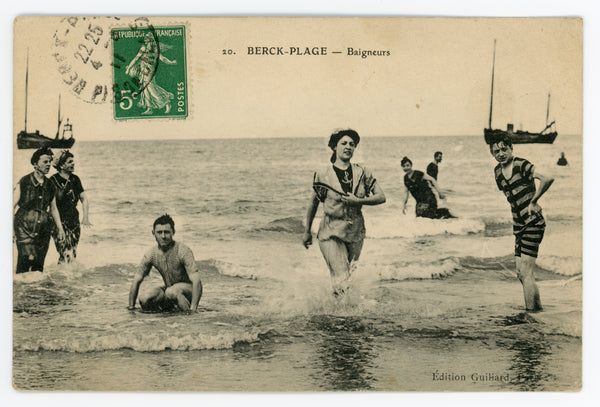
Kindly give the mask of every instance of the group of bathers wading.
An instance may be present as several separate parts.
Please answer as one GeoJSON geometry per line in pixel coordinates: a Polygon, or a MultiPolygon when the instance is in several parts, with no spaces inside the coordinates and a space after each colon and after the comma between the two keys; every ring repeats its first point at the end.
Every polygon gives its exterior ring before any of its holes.
{"type": "MultiPolygon", "coordinates": [[[[366,233],[362,205],[381,205],[387,200],[384,193],[370,169],[350,161],[361,138],[355,130],[348,129],[335,132],[330,137],[328,145],[332,151],[330,164],[314,173],[312,194],[306,215],[303,245],[307,248],[313,243],[312,226],[319,204],[323,205],[323,215],[317,234],[320,249],[330,272],[334,296],[339,297],[347,291],[353,263],[360,257],[366,233]]],[[[53,164],[58,171],[50,179],[46,178],[53,158],[52,150],[45,148],[36,151],[30,159],[35,170],[21,179],[16,187],[14,228],[18,254],[16,272],[42,271],[51,236],[54,236],[60,263],[75,259],[81,224],[89,227],[87,198],[80,180],[74,173],[73,155],[68,151],[63,151],[53,164]],[[83,207],[83,217],[80,225],[77,204],[81,200],[83,207]]],[[[537,202],[553,182],[552,178],[541,175],[529,161],[514,156],[510,137],[506,136],[489,144],[490,152],[499,163],[494,170],[497,186],[506,196],[512,211],[517,275],[523,286],[526,310],[542,310],[539,293],[534,276],[535,261],[544,232],[545,224],[541,209],[537,202]],[[539,189],[535,184],[535,179],[539,180],[539,189]]],[[[174,241],[175,225],[170,215],[164,215],[155,220],[152,232],[157,244],[146,253],[137,269],[130,288],[128,309],[135,309],[141,283],[154,266],[161,275],[165,285],[146,290],[139,295],[139,302],[142,309],[147,311],[196,310],[202,293],[202,284],[193,253],[186,245],[174,241]]],[[[405,156],[401,162],[406,190],[403,205],[405,214],[409,192],[416,200],[416,216],[437,219],[455,217],[445,208],[439,208],[434,190],[441,200],[444,196],[437,183],[438,165],[442,159],[442,152],[436,152],[426,174],[412,168],[412,161],[405,156]]]]}
{"type": "MultiPolygon", "coordinates": [[[[350,162],[360,138],[356,131],[349,129],[332,133],[328,145],[333,151],[330,165],[314,173],[312,194],[306,216],[303,244],[307,249],[312,243],[312,225],[319,203],[323,204],[323,215],[317,236],[320,248],[331,275],[334,296],[340,296],[346,292],[353,264],[360,256],[365,236],[364,220],[361,209],[363,205],[379,205],[386,201],[384,193],[370,170],[363,166],[350,162]]],[[[514,156],[510,137],[506,136],[489,144],[490,152],[499,163],[494,170],[498,188],[505,193],[512,211],[517,275],[523,286],[526,310],[537,311],[542,309],[539,293],[534,276],[535,261],[544,232],[545,224],[541,209],[537,202],[552,184],[553,179],[540,174],[529,161],[514,156]],[[534,179],[538,179],[540,184],[537,190],[534,179]]],[[[412,161],[406,156],[400,161],[404,173],[405,195],[403,203],[403,213],[405,213],[409,192],[416,199],[416,216],[438,219],[455,217],[445,208],[438,208],[435,190],[441,200],[444,196],[437,183],[438,165],[442,159],[442,152],[434,153],[434,161],[427,167],[427,174],[412,168],[412,161]]]]}
{"type": "Polygon", "coordinates": [[[88,219],[88,201],[79,177],[73,173],[75,167],[73,154],[64,149],[57,158],[49,148],[40,148],[33,153],[31,160],[34,171],[20,179],[15,188],[14,204],[16,211],[14,217],[14,235],[18,252],[16,274],[31,271],[42,271],[51,236],[53,237],[59,257],[59,263],[72,261],[76,256],[76,251],[80,236],[81,226],[91,226],[88,219]],[[78,202],[82,202],[83,212],[81,223],[77,209],[78,202]],[[58,170],[52,177],[46,178],[52,164],[58,170]]]}

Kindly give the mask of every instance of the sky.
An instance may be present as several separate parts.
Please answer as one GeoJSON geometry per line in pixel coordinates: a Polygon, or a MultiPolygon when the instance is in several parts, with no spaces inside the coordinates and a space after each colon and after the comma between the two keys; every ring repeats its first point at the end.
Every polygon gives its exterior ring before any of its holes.
{"type": "MultiPolygon", "coordinates": [[[[599,203],[595,175],[599,172],[595,153],[599,150],[598,93],[600,21],[596,2],[583,0],[507,0],[499,2],[428,0],[405,2],[386,0],[363,2],[354,0],[338,1],[260,1],[182,2],[174,0],[163,2],[104,0],[98,3],[60,0],[49,2],[23,0],[3,3],[1,16],[4,36],[0,40],[5,64],[1,64],[5,86],[2,101],[3,122],[6,133],[12,129],[13,139],[5,138],[1,149],[5,165],[2,180],[3,190],[10,191],[12,183],[12,152],[14,137],[21,127],[22,117],[13,116],[12,71],[13,39],[13,20],[17,15],[30,14],[70,15],[95,13],[136,15],[140,14],[269,15],[320,15],[504,16],[584,16],[584,147],[584,266],[587,273],[584,288],[584,391],[570,394],[374,394],[330,395],[325,400],[319,395],[238,395],[242,398],[220,394],[194,395],[146,394],[18,393],[11,389],[11,339],[9,334],[3,336],[0,377],[3,400],[9,404],[58,406],[81,405],[123,405],[142,400],[146,405],[159,405],[178,397],[185,403],[197,401],[213,406],[229,405],[236,402],[251,405],[330,405],[332,397],[346,405],[417,403],[421,405],[479,406],[483,403],[489,406],[543,404],[547,406],[571,404],[590,405],[597,400],[600,356],[594,344],[598,343],[598,320],[590,310],[598,307],[596,266],[599,262],[594,234],[599,224],[596,209],[599,203]]],[[[376,89],[388,95],[387,104],[378,115],[369,116],[370,103],[376,98],[368,85],[379,76],[358,75],[350,86],[360,96],[358,107],[345,112],[355,99],[336,97],[334,107],[320,100],[313,110],[303,102],[291,103],[282,118],[270,110],[263,114],[257,107],[249,107],[251,113],[260,113],[260,120],[251,120],[251,114],[243,122],[257,128],[253,135],[327,135],[333,127],[351,125],[371,134],[397,133],[401,135],[451,132],[479,135],[488,120],[489,87],[493,37],[498,38],[496,87],[499,93],[493,127],[502,127],[508,119],[534,130],[545,117],[545,94],[550,87],[553,95],[551,113],[557,121],[559,133],[581,133],[581,96],[561,95],[558,89],[569,83],[568,89],[577,78],[544,80],[547,61],[569,64],[569,55],[556,50],[541,63],[528,57],[540,44],[530,44],[519,53],[509,47],[518,47],[522,41],[484,33],[462,37],[462,44],[469,44],[470,49],[456,49],[457,42],[440,38],[431,46],[456,52],[452,69],[443,61],[428,61],[441,69],[433,70],[425,64],[417,69],[406,57],[395,62],[398,82],[406,86],[392,89],[376,89]],[[444,72],[448,81],[440,81],[437,87],[419,85],[433,82],[427,73],[444,72]],[[520,93],[527,82],[533,84],[528,92],[537,94],[533,101],[520,93]],[[510,100],[523,101],[532,117],[520,117],[524,110],[510,100]],[[529,78],[514,84],[508,83],[516,78],[516,69],[529,78]],[[367,123],[362,120],[365,116],[377,118],[367,123]],[[427,93],[417,93],[416,88],[429,89],[427,93]],[[502,113],[502,109],[512,109],[514,114],[502,113]],[[522,71],[519,66],[525,62],[529,68],[522,71]],[[320,115],[307,115],[314,110],[320,115]]],[[[211,108],[231,105],[222,101],[216,104],[211,101],[194,105],[194,124],[188,126],[178,125],[176,137],[243,136],[250,134],[233,119],[219,120],[211,116],[211,108]]],[[[173,127],[172,123],[155,123],[152,134],[138,133],[135,122],[123,125],[109,124],[103,130],[97,122],[76,121],[76,138],[81,139],[164,137],[173,127]]],[[[55,98],[37,100],[38,106],[32,105],[31,125],[47,133],[55,132],[55,98]]],[[[10,200],[4,200],[3,237],[3,265],[5,270],[11,266],[10,200]]],[[[48,93],[61,92],[73,111],[73,117],[87,116],[98,107],[78,107],[58,88],[51,88],[48,93]]],[[[10,310],[12,297],[10,273],[5,273],[2,309],[10,310]]],[[[205,82],[194,83],[194,92],[218,94],[222,89],[205,89],[205,82]]],[[[19,88],[23,70],[15,69],[15,92],[19,88]]],[[[6,312],[3,319],[5,331],[10,333],[10,313],[6,312]]],[[[54,66],[42,64],[44,76],[51,77],[54,66]]],[[[297,96],[288,92],[276,101],[292,100],[297,96]]],[[[446,32],[447,38],[459,37],[461,32],[446,32]]],[[[225,94],[240,94],[240,90],[226,89],[225,94]]],[[[270,101],[269,97],[259,94],[255,98],[270,101]]],[[[361,67],[357,61],[350,70],[361,67]]],[[[318,90],[312,89],[310,95],[319,94],[318,90]]],[[[272,101],[269,106],[281,108],[272,101]]]]}
{"type": "MultiPolygon", "coordinates": [[[[553,92],[549,120],[555,120],[560,134],[582,134],[583,84],[582,22],[578,19],[396,18],[367,19],[345,18],[335,19],[195,18],[171,16],[167,18],[154,17],[149,20],[154,26],[185,23],[187,30],[187,75],[190,109],[189,116],[183,120],[150,119],[115,121],[112,103],[90,103],[78,96],[64,83],[53,55],[56,51],[54,34],[63,31],[66,24],[57,17],[44,19],[24,16],[15,23],[14,135],[22,129],[24,120],[24,71],[29,49],[29,77],[28,130],[39,129],[44,135],[56,132],[57,100],[61,93],[61,111],[72,120],[76,139],[81,141],[114,140],[279,137],[324,137],[337,128],[353,128],[365,136],[481,135],[488,122],[494,39],[497,40],[493,128],[504,128],[509,121],[517,128],[540,132],[545,126],[547,94],[553,92]],[[248,47],[328,47],[327,56],[278,56],[248,55],[248,47]],[[389,52],[389,56],[348,56],[348,48],[389,52]],[[222,49],[232,49],[236,55],[223,55],[222,49]]],[[[105,63],[102,69],[83,72],[105,83],[111,84],[112,72],[108,66],[112,56],[110,48],[96,51],[94,56],[105,63]]],[[[104,18],[93,21],[108,31],[110,27],[126,25],[132,17],[116,22],[104,18]]],[[[158,69],[170,69],[161,63],[158,69]]]]}

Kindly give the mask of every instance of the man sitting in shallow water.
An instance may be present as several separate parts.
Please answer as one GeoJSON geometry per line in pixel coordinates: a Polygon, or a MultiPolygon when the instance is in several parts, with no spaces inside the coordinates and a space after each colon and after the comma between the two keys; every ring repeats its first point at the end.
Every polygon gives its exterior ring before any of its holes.
{"type": "Polygon", "coordinates": [[[170,311],[177,307],[183,311],[196,310],[202,293],[202,286],[199,272],[196,265],[192,251],[186,245],[174,241],[173,236],[175,232],[174,222],[170,215],[166,214],[155,220],[152,232],[158,245],[150,249],[144,256],[132,282],[129,295],[129,311],[134,309],[140,285],[153,267],[157,269],[163,278],[164,286],[143,291],[138,298],[143,311],[170,311]]]}

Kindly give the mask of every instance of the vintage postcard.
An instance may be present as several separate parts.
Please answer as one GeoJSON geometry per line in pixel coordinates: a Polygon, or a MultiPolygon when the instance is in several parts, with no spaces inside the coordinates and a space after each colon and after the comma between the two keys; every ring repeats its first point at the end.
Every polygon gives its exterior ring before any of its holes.
{"type": "Polygon", "coordinates": [[[53,391],[427,391],[496,392],[579,391],[582,387],[583,22],[578,18],[165,17],[21,16],[14,21],[13,90],[13,241],[12,378],[14,389],[53,391]]]}

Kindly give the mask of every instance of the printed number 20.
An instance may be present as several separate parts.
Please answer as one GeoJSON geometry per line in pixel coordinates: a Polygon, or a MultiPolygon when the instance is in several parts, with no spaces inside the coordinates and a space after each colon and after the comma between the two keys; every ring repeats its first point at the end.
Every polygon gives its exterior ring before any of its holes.
{"type": "Polygon", "coordinates": [[[231,49],[223,49],[222,52],[223,55],[235,55],[235,52],[231,49]]]}

